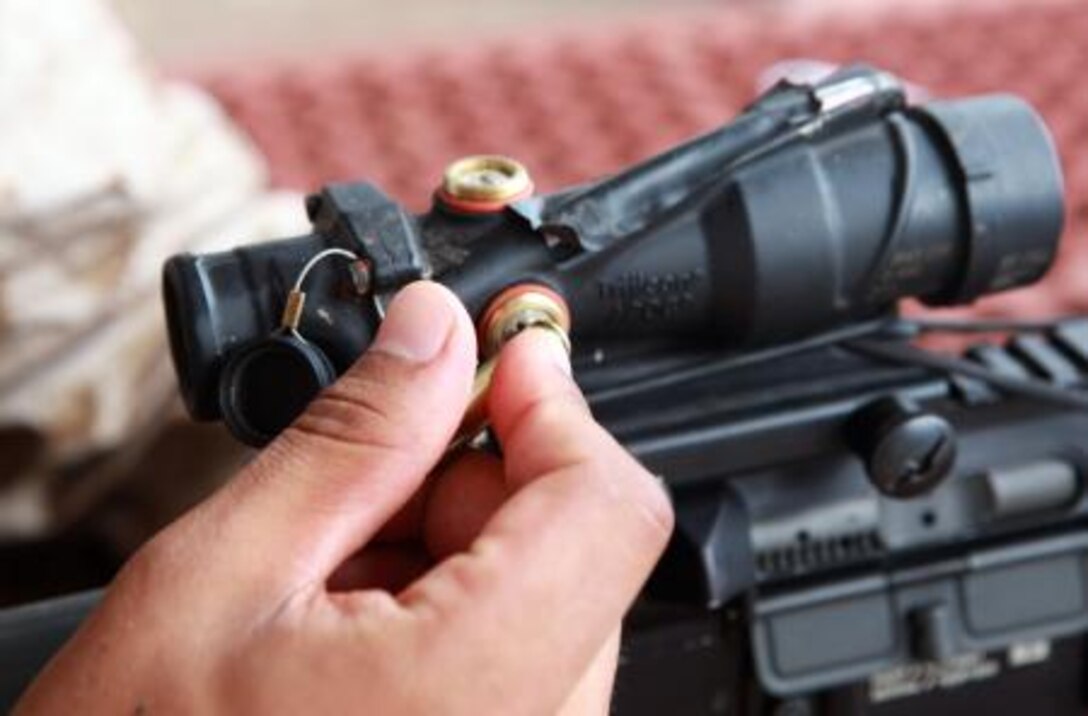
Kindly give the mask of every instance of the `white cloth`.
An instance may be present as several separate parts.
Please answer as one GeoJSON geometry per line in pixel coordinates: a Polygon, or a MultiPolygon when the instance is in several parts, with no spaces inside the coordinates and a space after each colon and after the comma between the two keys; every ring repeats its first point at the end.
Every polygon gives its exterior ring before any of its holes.
{"type": "Polygon", "coordinates": [[[139,52],[106,8],[93,0],[0,0],[0,431],[29,428],[44,439],[40,453],[16,475],[0,475],[0,536],[40,534],[54,525],[49,492],[55,475],[88,456],[109,452],[162,419],[175,385],[167,358],[159,297],[159,277],[163,261],[175,252],[205,250],[301,232],[306,224],[299,196],[268,193],[264,161],[210,97],[195,87],[163,78],[139,52]]]}

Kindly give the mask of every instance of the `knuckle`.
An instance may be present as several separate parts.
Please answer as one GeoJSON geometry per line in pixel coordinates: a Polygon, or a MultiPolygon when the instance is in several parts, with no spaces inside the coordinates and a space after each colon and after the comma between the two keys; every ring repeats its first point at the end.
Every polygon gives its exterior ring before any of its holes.
{"type": "Polygon", "coordinates": [[[169,579],[179,558],[178,540],[171,528],[167,528],[139,548],[126,562],[118,576],[117,583],[140,594],[154,594],[161,585],[169,579]]]}
{"type": "Polygon", "coordinates": [[[413,421],[403,419],[406,409],[402,392],[396,388],[400,382],[395,379],[383,380],[381,374],[389,371],[366,370],[348,374],[321,393],[287,431],[292,434],[306,438],[353,446],[364,445],[392,450],[402,449],[412,444],[413,421]]]}
{"type": "Polygon", "coordinates": [[[138,550],[125,562],[118,576],[117,582],[122,585],[134,584],[138,587],[154,582],[160,560],[155,556],[158,550],[153,541],[146,544],[138,550]]]}
{"type": "Polygon", "coordinates": [[[381,624],[400,615],[400,604],[392,593],[377,589],[367,589],[358,591],[329,594],[329,599],[345,614],[358,620],[364,625],[373,622],[381,624]]]}
{"type": "Polygon", "coordinates": [[[481,538],[465,555],[459,555],[449,560],[447,576],[455,593],[467,598],[472,598],[481,594],[486,590],[489,584],[493,584],[496,575],[490,565],[497,561],[492,559],[493,543],[481,538]]]}
{"type": "Polygon", "coordinates": [[[607,437],[613,448],[598,451],[594,459],[597,471],[602,473],[596,482],[606,488],[631,517],[633,528],[649,550],[663,550],[673,532],[675,521],[673,506],[662,480],[648,470],[609,436],[607,437]]]}
{"type": "Polygon", "coordinates": [[[430,579],[425,580],[408,589],[403,596],[403,601],[418,613],[429,615],[435,623],[441,623],[453,617],[464,604],[470,603],[485,595],[487,591],[501,576],[498,572],[499,558],[497,552],[500,546],[498,541],[482,537],[473,544],[469,551],[455,555],[442,562],[430,579]]]}
{"type": "Polygon", "coordinates": [[[589,437],[595,426],[585,408],[580,395],[571,393],[562,396],[552,395],[532,401],[497,427],[504,452],[507,456],[506,473],[508,484],[516,490],[548,474],[593,463],[594,458],[593,439],[589,437]]]}
{"type": "Polygon", "coordinates": [[[637,478],[638,486],[635,499],[642,514],[644,515],[650,540],[661,548],[665,546],[672,535],[675,523],[675,517],[672,504],[659,478],[643,468],[639,465],[638,470],[639,474],[637,478]]]}
{"type": "MultiPolygon", "coordinates": [[[[545,473],[572,471],[581,475],[579,481],[589,493],[598,492],[598,498],[630,517],[626,521],[635,538],[645,551],[662,551],[673,531],[675,518],[671,501],[660,479],[648,471],[602,427],[594,421],[580,393],[572,392],[553,395],[531,404],[516,418],[514,440],[508,447],[511,452],[548,440],[545,473]]],[[[511,475],[515,485],[540,476],[540,465],[530,463],[522,466],[531,476],[511,475]]]]}
{"type": "Polygon", "coordinates": [[[542,435],[564,433],[578,429],[581,423],[592,420],[585,397],[572,384],[560,391],[536,398],[523,407],[509,422],[508,432],[513,435],[521,434],[542,435]]]}

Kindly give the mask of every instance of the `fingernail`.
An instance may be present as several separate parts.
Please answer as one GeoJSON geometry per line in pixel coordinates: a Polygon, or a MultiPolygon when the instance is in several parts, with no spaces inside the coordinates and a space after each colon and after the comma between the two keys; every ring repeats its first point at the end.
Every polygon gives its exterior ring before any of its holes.
{"type": "Polygon", "coordinates": [[[448,294],[436,285],[425,282],[418,282],[409,285],[398,293],[387,309],[385,317],[371,350],[393,355],[412,362],[423,363],[433,360],[445,344],[454,325],[454,315],[448,294]]]}
{"type": "Polygon", "coordinates": [[[539,350],[546,359],[565,375],[570,376],[572,372],[570,357],[561,339],[552,330],[542,329],[531,331],[539,350]]]}

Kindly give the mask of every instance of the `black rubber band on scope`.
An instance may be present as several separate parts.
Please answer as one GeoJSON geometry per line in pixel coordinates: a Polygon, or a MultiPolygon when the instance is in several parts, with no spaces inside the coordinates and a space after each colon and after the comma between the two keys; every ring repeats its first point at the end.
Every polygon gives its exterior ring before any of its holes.
{"type": "Polygon", "coordinates": [[[233,434],[241,441],[253,447],[263,447],[287,427],[323,389],[336,380],[336,373],[329,359],[317,346],[289,333],[277,333],[251,343],[238,351],[225,366],[219,382],[219,401],[223,419],[233,434]]]}

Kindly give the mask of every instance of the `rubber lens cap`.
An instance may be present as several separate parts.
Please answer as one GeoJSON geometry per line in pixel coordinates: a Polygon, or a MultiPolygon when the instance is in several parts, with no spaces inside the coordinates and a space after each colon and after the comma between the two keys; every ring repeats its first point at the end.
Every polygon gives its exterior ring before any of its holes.
{"type": "Polygon", "coordinates": [[[293,422],[322,389],[334,382],[336,373],[327,356],[316,346],[291,334],[276,334],[245,346],[232,356],[225,367],[219,383],[219,398],[223,419],[233,434],[242,442],[255,447],[263,447],[293,422]]]}

